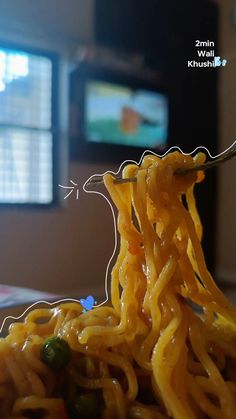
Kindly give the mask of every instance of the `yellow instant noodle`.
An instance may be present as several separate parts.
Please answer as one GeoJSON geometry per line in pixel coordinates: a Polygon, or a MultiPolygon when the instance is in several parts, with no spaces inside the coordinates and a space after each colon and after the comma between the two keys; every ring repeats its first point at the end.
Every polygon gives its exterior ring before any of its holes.
{"type": "Polygon", "coordinates": [[[37,309],[27,314],[25,320],[11,325],[8,336],[0,341],[0,418],[27,418],[31,411],[42,411],[42,418],[67,418],[61,413],[66,400],[74,395],[77,389],[102,392],[102,419],[163,419],[172,417],[176,419],[232,419],[236,413],[236,311],[216,285],[207,269],[201,245],[202,229],[194,198],[194,185],[203,179],[203,173],[175,174],[178,167],[190,167],[204,162],[206,156],[200,152],[195,158],[174,151],[161,159],[153,155],[145,156],[140,166],[133,164],[127,165],[123,171],[123,178],[136,178],[137,182],[117,184],[111,174],[104,175],[104,182],[118,211],[117,223],[120,236],[120,250],[111,278],[111,306],[101,306],[83,314],[79,303],[65,303],[56,308],[37,309]],[[67,341],[72,351],[72,358],[65,370],[54,373],[40,360],[40,348],[45,339],[56,334],[67,341]],[[145,392],[152,395],[152,401],[146,402],[141,398],[145,392]],[[196,304],[201,310],[200,314],[194,311],[192,303],[196,304]],[[64,395],[65,382],[68,390],[64,395]]]}

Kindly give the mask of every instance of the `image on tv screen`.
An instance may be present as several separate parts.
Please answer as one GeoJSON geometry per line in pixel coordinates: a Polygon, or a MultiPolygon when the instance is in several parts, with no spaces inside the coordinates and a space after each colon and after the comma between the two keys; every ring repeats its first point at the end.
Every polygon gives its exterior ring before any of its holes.
{"type": "Polygon", "coordinates": [[[138,89],[133,89],[127,86],[91,80],[86,84],[85,133],[88,141],[100,143],[106,143],[148,148],[162,147],[166,145],[168,130],[168,108],[167,97],[160,93],[153,91],[138,89]]]}

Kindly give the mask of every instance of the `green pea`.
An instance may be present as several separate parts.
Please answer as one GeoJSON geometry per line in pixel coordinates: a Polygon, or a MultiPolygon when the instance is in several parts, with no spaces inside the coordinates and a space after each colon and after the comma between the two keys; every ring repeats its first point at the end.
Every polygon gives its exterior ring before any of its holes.
{"type": "Polygon", "coordinates": [[[71,353],[69,345],[65,340],[59,337],[55,336],[46,340],[42,346],[40,351],[40,355],[41,359],[47,366],[56,371],[58,371],[66,367],[69,362],[71,357],[71,353]]]}
{"type": "Polygon", "coordinates": [[[100,416],[100,410],[99,399],[98,397],[95,393],[91,392],[89,393],[85,393],[78,396],[71,402],[69,407],[68,409],[69,415],[71,419],[92,419],[99,418],[100,416]]]}

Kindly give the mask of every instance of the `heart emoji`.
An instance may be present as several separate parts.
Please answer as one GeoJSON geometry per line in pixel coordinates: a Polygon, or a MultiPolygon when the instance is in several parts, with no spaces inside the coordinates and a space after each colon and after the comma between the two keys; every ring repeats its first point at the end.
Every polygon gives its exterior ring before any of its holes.
{"type": "Polygon", "coordinates": [[[86,299],[80,299],[80,303],[84,309],[89,310],[91,310],[94,304],[94,297],[90,295],[89,297],[88,295],[86,299]]]}

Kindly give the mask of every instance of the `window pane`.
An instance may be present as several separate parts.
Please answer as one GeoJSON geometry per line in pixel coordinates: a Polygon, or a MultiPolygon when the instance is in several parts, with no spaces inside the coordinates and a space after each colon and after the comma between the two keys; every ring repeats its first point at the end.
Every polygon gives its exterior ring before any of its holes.
{"type": "Polygon", "coordinates": [[[52,63],[48,58],[44,57],[8,49],[0,48],[0,124],[11,124],[35,128],[46,129],[51,129],[51,105],[52,63]]]}
{"type": "Polygon", "coordinates": [[[50,132],[37,132],[30,130],[20,129],[0,128],[0,203],[48,203],[52,202],[53,195],[52,186],[52,136],[50,132]]]}

